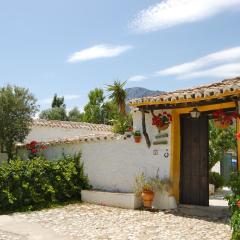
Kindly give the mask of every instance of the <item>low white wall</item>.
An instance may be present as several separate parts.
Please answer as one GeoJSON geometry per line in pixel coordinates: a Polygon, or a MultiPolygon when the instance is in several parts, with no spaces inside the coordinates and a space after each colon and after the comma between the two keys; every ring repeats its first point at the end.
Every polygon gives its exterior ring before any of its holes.
{"type": "Polygon", "coordinates": [[[131,209],[136,209],[141,207],[142,206],[142,202],[140,197],[136,197],[134,193],[120,193],[106,192],[98,191],[86,190],[82,190],[81,193],[81,197],[82,201],[95,204],[100,204],[98,205],[117,207],[131,209]]]}

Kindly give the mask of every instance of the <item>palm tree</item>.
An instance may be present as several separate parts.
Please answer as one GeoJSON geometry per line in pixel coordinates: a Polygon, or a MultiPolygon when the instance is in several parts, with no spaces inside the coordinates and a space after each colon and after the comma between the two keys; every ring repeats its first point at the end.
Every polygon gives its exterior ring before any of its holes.
{"type": "Polygon", "coordinates": [[[107,87],[107,91],[111,93],[109,97],[111,99],[112,99],[114,103],[118,106],[119,112],[124,115],[126,114],[126,102],[125,104],[126,98],[126,94],[127,96],[125,89],[124,91],[124,86],[125,86],[127,81],[122,82],[115,80],[113,84],[114,85],[108,85],[107,87]]]}

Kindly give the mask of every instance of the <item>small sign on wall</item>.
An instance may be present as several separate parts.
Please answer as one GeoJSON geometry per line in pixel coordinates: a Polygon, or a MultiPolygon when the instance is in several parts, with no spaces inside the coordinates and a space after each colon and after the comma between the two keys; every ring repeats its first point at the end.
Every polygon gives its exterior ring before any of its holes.
{"type": "Polygon", "coordinates": [[[159,155],[159,151],[155,149],[153,151],[153,155],[159,155]]]}

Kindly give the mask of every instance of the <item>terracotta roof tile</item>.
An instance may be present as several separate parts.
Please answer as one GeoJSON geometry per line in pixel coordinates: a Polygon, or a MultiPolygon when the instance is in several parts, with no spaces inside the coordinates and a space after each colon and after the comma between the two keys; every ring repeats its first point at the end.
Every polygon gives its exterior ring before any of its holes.
{"type": "Polygon", "coordinates": [[[210,84],[200,85],[200,86],[187,89],[179,90],[162,94],[157,96],[152,96],[140,98],[132,99],[129,101],[129,105],[135,106],[142,105],[150,103],[155,104],[155,103],[160,104],[162,103],[160,102],[167,102],[171,103],[173,101],[178,101],[180,102],[184,100],[189,100],[190,103],[191,99],[203,98],[211,96],[216,97],[220,96],[222,94],[228,94],[229,92],[229,95],[236,93],[235,92],[239,93],[240,91],[240,77],[235,77],[237,78],[228,79],[218,82],[210,84]]]}
{"type": "MultiPolygon", "coordinates": [[[[94,134],[89,134],[84,136],[80,136],[65,138],[61,138],[53,140],[40,142],[43,144],[48,145],[46,146],[54,145],[65,144],[78,143],[82,143],[106,140],[109,140],[120,139],[124,136],[117,134],[112,133],[108,132],[110,133],[94,134]]],[[[26,146],[26,143],[19,143],[15,146],[20,148],[26,146]]]]}
{"type": "Polygon", "coordinates": [[[64,121],[51,120],[35,119],[33,123],[33,126],[44,127],[58,128],[77,129],[85,129],[93,131],[95,130],[96,131],[111,132],[112,130],[112,126],[108,125],[100,124],[95,124],[82,122],[78,122],[64,121]]]}

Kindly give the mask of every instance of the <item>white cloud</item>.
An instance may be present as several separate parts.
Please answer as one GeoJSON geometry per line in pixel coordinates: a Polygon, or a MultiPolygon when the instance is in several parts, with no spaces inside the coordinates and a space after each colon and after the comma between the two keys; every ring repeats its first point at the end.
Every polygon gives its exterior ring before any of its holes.
{"type": "MultiPolygon", "coordinates": [[[[228,70],[228,75],[226,72],[226,77],[228,77],[230,69],[233,68],[234,72],[236,72],[236,67],[235,63],[239,61],[240,61],[240,47],[236,47],[234,48],[226,49],[222,51],[216,52],[197,59],[191,62],[187,62],[183,64],[178,65],[158,71],[155,76],[175,76],[178,78],[194,78],[198,76],[200,77],[202,75],[207,76],[208,72],[210,77],[217,74],[218,67],[220,67],[219,70],[224,69],[228,70]],[[232,63],[233,64],[228,64],[228,63],[232,63]]],[[[224,73],[221,71],[219,71],[219,75],[221,72],[221,77],[225,77],[224,73]]]]}
{"type": "Polygon", "coordinates": [[[136,82],[145,80],[148,78],[146,76],[140,75],[134,75],[136,76],[132,76],[128,78],[128,81],[136,82]]]}
{"type": "Polygon", "coordinates": [[[85,49],[82,50],[78,52],[76,52],[71,55],[70,56],[67,61],[71,63],[76,62],[82,61],[86,61],[101,58],[108,58],[117,56],[123,53],[132,48],[132,46],[128,45],[117,46],[107,45],[101,44],[103,45],[96,45],[92,47],[85,49]]]}
{"type": "Polygon", "coordinates": [[[196,22],[215,15],[220,13],[226,10],[231,9],[235,10],[240,4],[240,0],[164,0],[159,3],[151,6],[150,7],[139,12],[134,20],[130,23],[130,27],[137,32],[148,32],[171,27],[175,25],[186,23],[196,22]]]}
{"type": "Polygon", "coordinates": [[[209,77],[226,78],[235,77],[240,75],[240,62],[238,62],[234,63],[224,64],[216,67],[198,71],[192,72],[185,74],[184,74],[177,78],[182,79],[190,79],[204,77],[209,77]]]}

